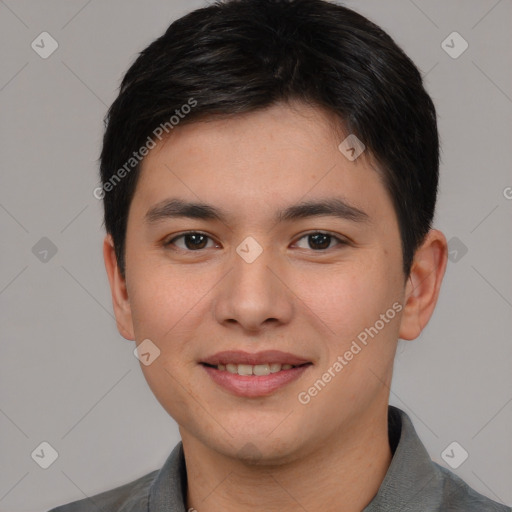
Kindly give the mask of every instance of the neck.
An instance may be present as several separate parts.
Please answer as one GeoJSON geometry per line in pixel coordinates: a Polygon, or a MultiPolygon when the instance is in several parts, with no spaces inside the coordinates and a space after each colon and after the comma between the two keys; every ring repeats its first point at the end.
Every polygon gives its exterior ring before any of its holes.
{"type": "Polygon", "coordinates": [[[255,510],[300,512],[318,510],[332,511],[342,508],[344,512],[359,512],[364,509],[376,494],[384,478],[392,458],[388,437],[387,408],[387,404],[379,410],[373,410],[371,418],[362,418],[343,430],[336,431],[330,439],[326,439],[308,455],[279,466],[246,465],[239,460],[224,456],[205,445],[185,431],[181,431],[187,469],[187,510],[194,509],[200,512],[246,512],[255,510]]]}

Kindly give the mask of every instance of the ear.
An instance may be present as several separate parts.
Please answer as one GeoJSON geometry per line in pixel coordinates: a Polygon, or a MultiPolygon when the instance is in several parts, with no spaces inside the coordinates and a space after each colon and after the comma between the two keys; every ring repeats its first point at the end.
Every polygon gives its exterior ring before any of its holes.
{"type": "Polygon", "coordinates": [[[405,298],[405,305],[401,319],[399,337],[406,340],[412,340],[418,337],[432,316],[439,294],[447,263],[447,243],[444,234],[437,230],[430,230],[422,244],[417,250],[414,257],[406,287],[405,298]]]}
{"type": "Polygon", "coordinates": [[[107,234],[103,243],[103,253],[105,265],[110,285],[114,312],[115,314],[117,327],[120,334],[127,340],[135,340],[133,329],[132,314],[125,280],[121,275],[117,263],[117,259],[115,254],[114,243],[111,235],[107,234]]]}

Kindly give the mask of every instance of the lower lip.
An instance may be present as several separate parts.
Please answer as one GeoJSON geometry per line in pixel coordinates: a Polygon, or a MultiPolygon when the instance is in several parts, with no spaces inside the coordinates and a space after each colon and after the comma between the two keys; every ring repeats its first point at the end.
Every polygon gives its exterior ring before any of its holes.
{"type": "Polygon", "coordinates": [[[203,365],[202,366],[215,383],[237,396],[246,397],[260,397],[269,395],[288,384],[298,379],[312,364],[296,367],[286,370],[282,370],[278,372],[263,376],[243,376],[225,371],[221,371],[215,368],[203,365]]]}

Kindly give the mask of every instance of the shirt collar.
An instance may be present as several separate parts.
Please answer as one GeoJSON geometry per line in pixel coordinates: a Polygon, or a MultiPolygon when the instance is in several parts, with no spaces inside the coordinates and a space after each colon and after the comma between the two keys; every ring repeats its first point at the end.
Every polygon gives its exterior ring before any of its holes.
{"type": "Polygon", "coordinates": [[[441,496],[439,486],[442,485],[439,473],[433,463],[427,451],[419,438],[409,417],[405,412],[393,406],[388,406],[388,433],[393,455],[391,462],[384,479],[376,495],[362,512],[370,512],[394,511],[407,512],[416,512],[420,510],[438,510],[433,505],[432,496],[441,496]],[[393,450],[394,438],[397,447],[393,450]]]}
{"type": "MultiPolygon", "coordinates": [[[[387,472],[378,492],[363,512],[397,511],[406,512],[421,510],[426,506],[425,497],[438,494],[438,488],[442,483],[428,453],[416,433],[413,425],[407,414],[394,406],[388,406],[388,436],[393,456],[387,472]]],[[[148,512],[186,512],[187,476],[182,442],[179,441],[156,476],[149,491],[148,512]]]]}
{"type": "Polygon", "coordinates": [[[185,461],[182,441],[180,441],[173,450],[158,473],[149,490],[149,495],[148,512],[186,512],[187,477],[185,461]]]}

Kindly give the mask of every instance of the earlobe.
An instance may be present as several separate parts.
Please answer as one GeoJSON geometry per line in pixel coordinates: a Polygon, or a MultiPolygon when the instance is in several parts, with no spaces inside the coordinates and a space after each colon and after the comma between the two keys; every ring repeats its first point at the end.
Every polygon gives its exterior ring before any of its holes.
{"type": "Polygon", "coordinates": [[[416,251],[407,283],[405,294],[405,302],[400,326],[399,337],[408,340],[412,340],[418,337],[432,316],[439,294],[447,263],[447,243],[444,234],[437,230],[430,230],[422,244],[416,251]]]}
{"type": "Polygon", "coordinates": [[[131,341],[135,340],[133,328],[131,309],[125,280],[121,275],[118,265],[114,247],[114,243],[111,234],[106,234],[103,244],[103,253],[105,266],[110,285],[113,306],[117,327],[120,334],[126,339],[131,341]]]}

